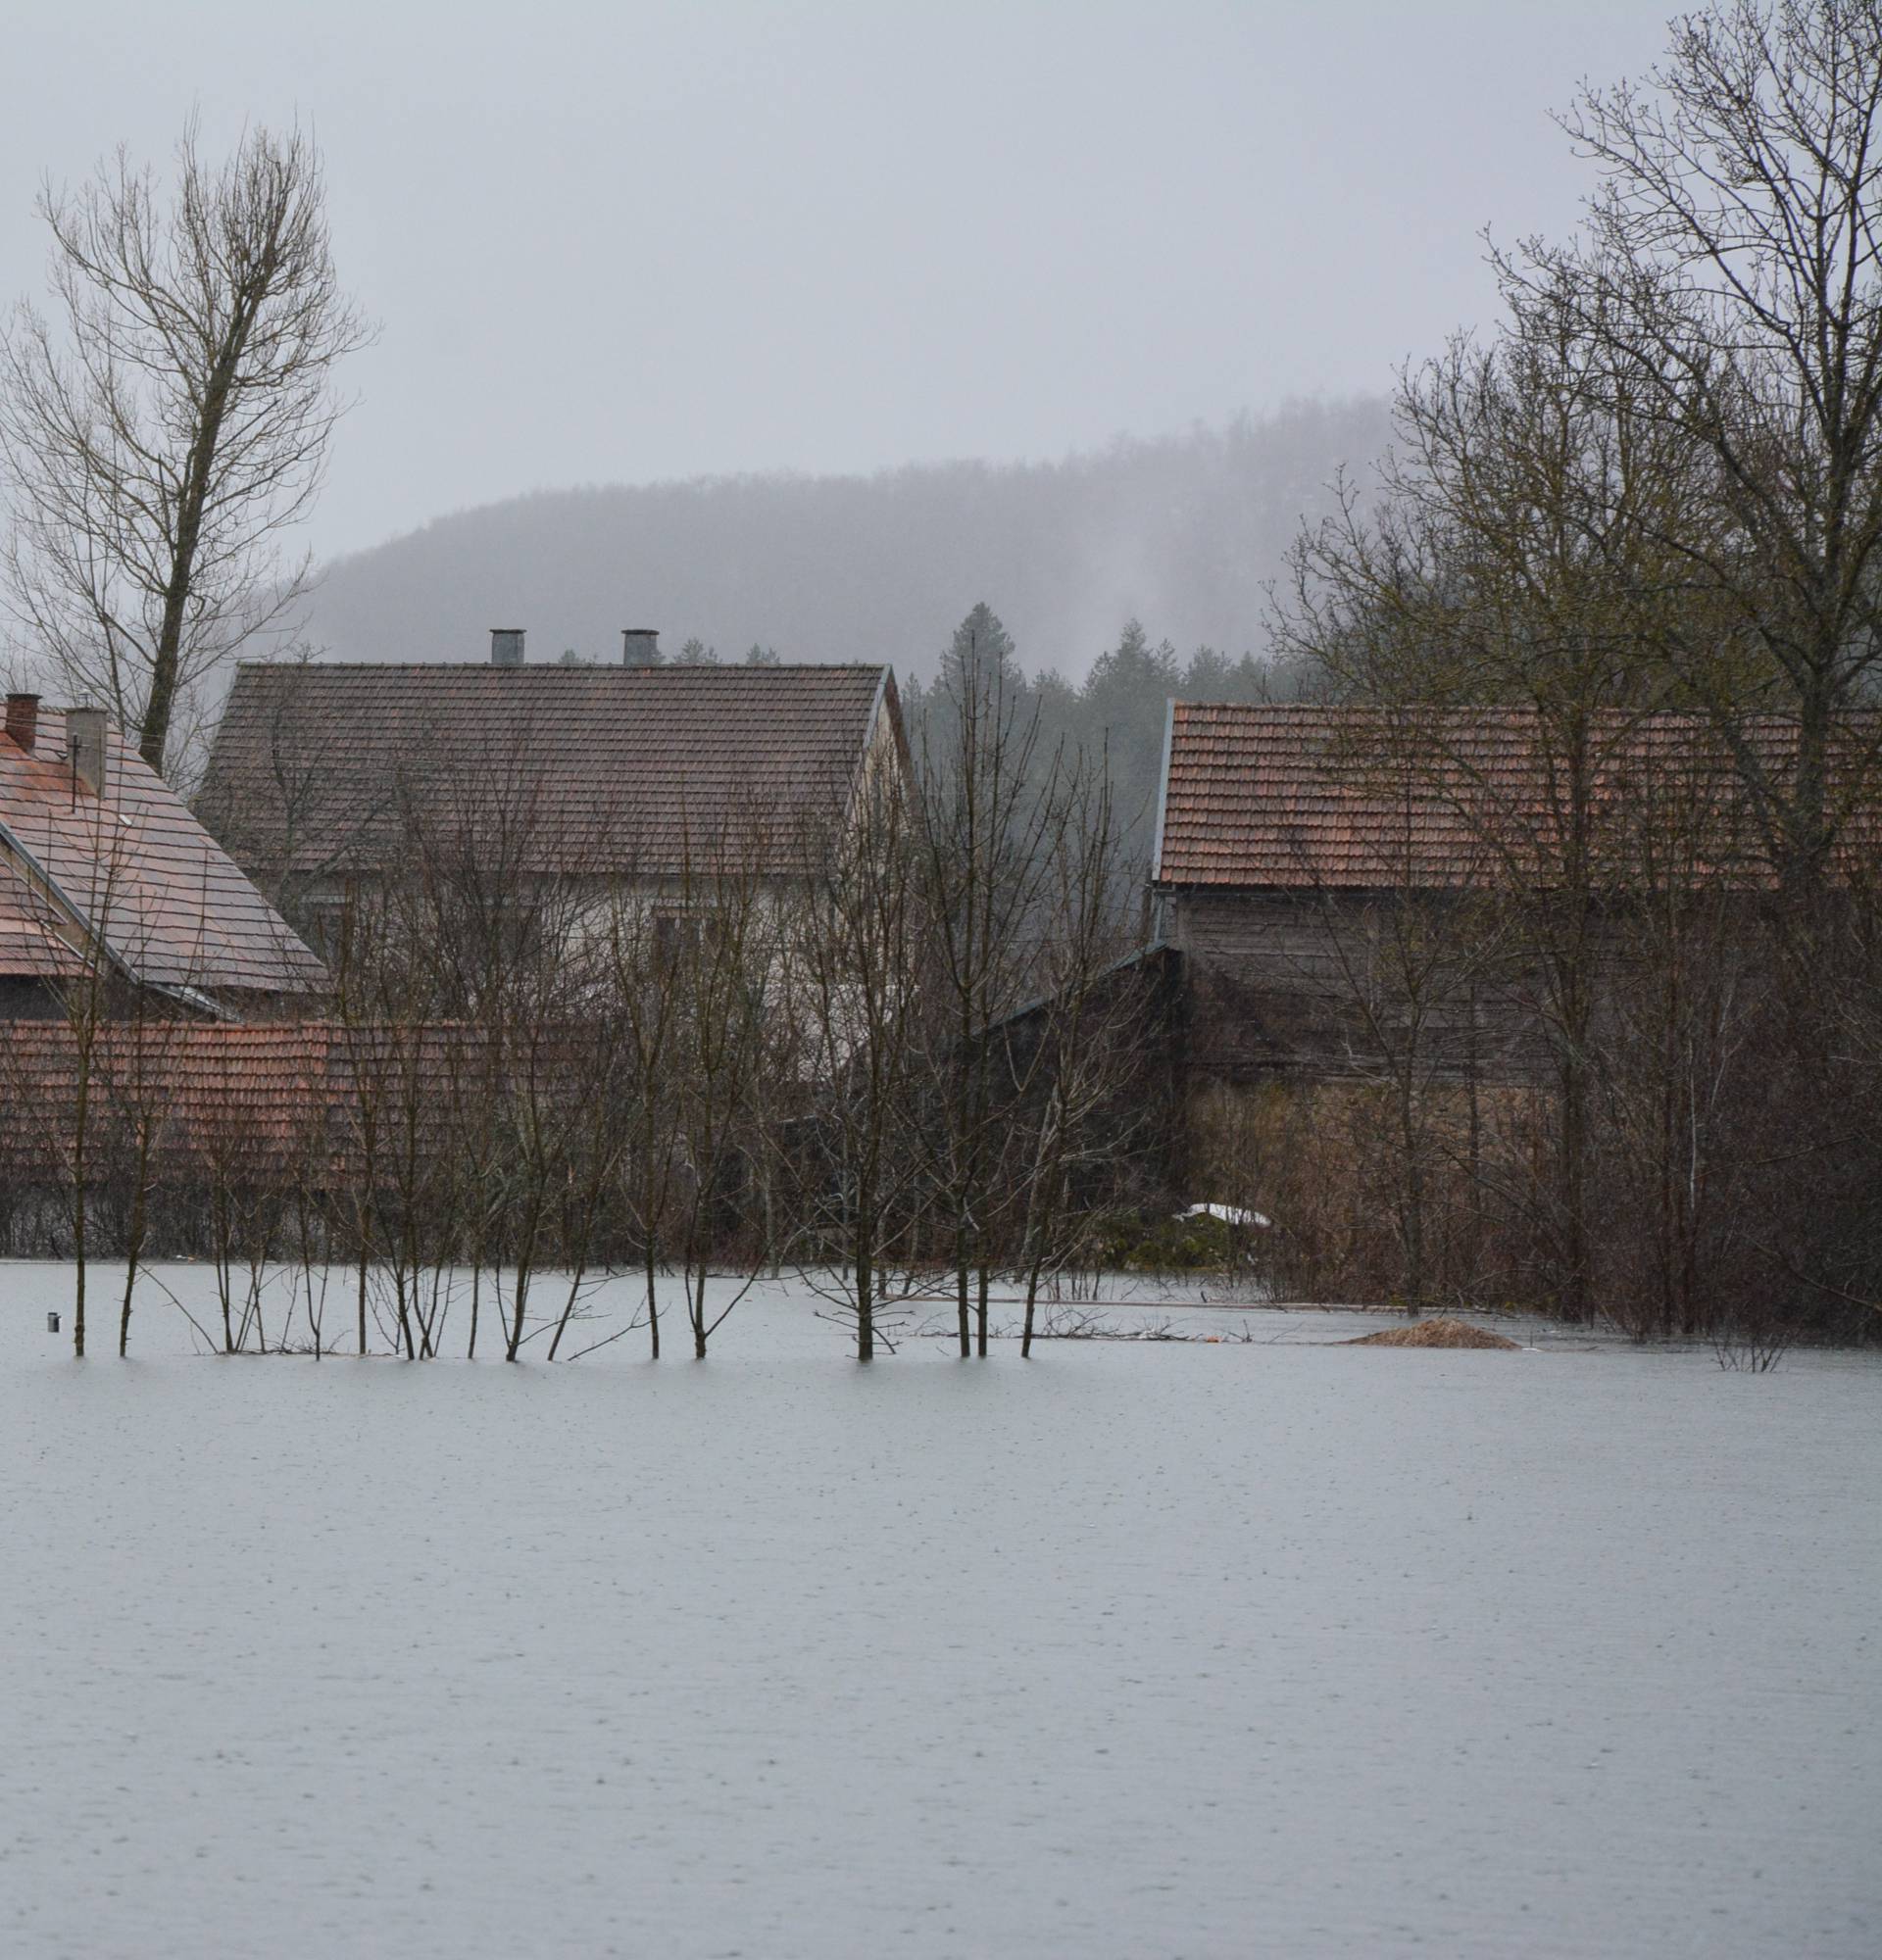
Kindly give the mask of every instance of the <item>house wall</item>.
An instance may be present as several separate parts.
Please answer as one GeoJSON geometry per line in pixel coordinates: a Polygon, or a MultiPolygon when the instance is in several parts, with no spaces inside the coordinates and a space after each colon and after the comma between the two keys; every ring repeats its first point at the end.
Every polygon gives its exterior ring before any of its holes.
{"type": "MultiPolygon", "coordinates": [[[[534,956],[549,947],[562,961],[579,961],[602,953],[619,922],[637,917],[652,922],[657,932],[710,912],[717,896],[710,871],[690,882],[674,877],[605,878],[591,874],[534,875],[507,908],[520,938],[505,950],[510,957],[534,956]]],[[[389,902],[387,881],[375,875],[306,883],[283,894],[279,903],[290,923],[332,964],[342,956],[342,926],[351,907],[370,918],[389,902]]],[[[754,937],[777,932],[798,882],[766,875],[755,882],[751,930],[754,937]]],[[[486,925],[461,893],[447,888],[435,898],[443,916],[461,920],[468,935],[486,925]]],[[[421,904],[411,915],[429,927],[436,916],[421,904]]]]}
{"type": "Polygon", "coordinates": [[[1162,893],[1163,936],[1183,956],[1183,1069],[1188,1080],[1249,1084],[1283,1076],[1324,1080],[1363,1079],[1384,1073],[1416,1043],[1420,1071],[1436,1077],[1531,1080],[1543,1065],[1532,1015],[1524,1010],[1534,987],[1507,969],[1470,971],[1439,945],[1450,916],[1445,899],[1413,899],[1423,911],[1408,915],[1394,894],[1192,889],[1162,893]]]}

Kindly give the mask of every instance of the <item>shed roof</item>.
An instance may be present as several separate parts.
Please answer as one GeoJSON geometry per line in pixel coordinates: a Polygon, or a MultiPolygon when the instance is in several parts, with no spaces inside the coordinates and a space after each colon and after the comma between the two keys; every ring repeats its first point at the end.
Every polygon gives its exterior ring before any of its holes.
{"type": "Polygon", "coordinates": [[[76,784],[67,754],[66,710],[40,710],[33,749],[0,735],[0,971],[68,978],[85,963],[76,950],[95,940],[132,977],[146,984],[203,990],[305,994],[324,986],[325,970],[173,791],[114,730],[108,730],[104,795],[94,795],[76,784]]]}
{"type": "Polygon", "coordinates": [[[668,875],[731,839],[757,839],[762,870],[796,869],[808,835],[846,800],[863,760],[884,725],[902,741],[892,673],[886,665],[585,667],[433,664],[241,664],[213,746],[201,808],[241,863],[272,875],[378,872],[410,853],[415,825],[436,834],[496,833],[537,869],[668,875]]]}
{"type": "MultiPolygon", "coordinates": [[[[1368,708],[1171,703],[1153,877],[1161,885],[1236,888],[1431,889],[1466,887],[1512,876],[1545,879],[1559,857],[1572,797],[1532,710],[1449,710],[1396,717],[1368,708]]],[[[1659,835],[1684,837],[1710,867],[1756,883],[1770,876],[1765,843],[1729,753],[1711,724],[1699,714],[1661,712],[1600,715],[1590,744],[1592,850],[1633,864],[1648,813],[1660,814],[1659,835]]],[[[1851,718],[1833,761],[1833,801],[1844,817],[1845,851],[1872,853],[1882,836],[1875,766],[1882,720],[1867,714],[1851,718]]],[[[1770,715],[1747,724],[1748,737],[1778,777],[1796,747],[1795,725],[1770,715]]]]}

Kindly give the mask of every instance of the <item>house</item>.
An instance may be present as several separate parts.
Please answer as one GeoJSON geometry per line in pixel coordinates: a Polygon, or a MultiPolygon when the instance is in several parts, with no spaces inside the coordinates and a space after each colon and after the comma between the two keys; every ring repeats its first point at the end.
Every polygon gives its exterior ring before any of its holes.
{"type": "Polygon", "coordinates": [[[240,664],[215,739],[199,808],[238,863],[294,915],[315,921],[401,877],[476,876],[481,882],[581,893],[627,886],[683,904],[688,881],[730,859],[768,882],[802,877],[871,768],[903,768],[907,754],[893,673],[887,665],[649,665],[634,634],[619,667],[526,664],[520,631],[499,630],[487,663],[240,664]]]}
{"type": "Polygon", "coordinates": [[[8,694],[0,757],[0,1018],[54,1018],[69,1013],[80,986],[107,1015],[206,1015],[219,1020],[243,1020],[302,1009],[326,987],[324,967],[165,783],[113,729],[102,708],[44,709],[37,694],[8,694]]]}
{"type": "MultiPolygon", "coordinates": [[[[1572,762],[1524,709],[1469,709],[1396,714],[1367,708],[1170,703],[1150,885],[1158,932],[1180,959],[1185,1075],[1241,1087],[1281,1076],[1325,1081],[1375,1075],[1416,1038],[1421,1071],[1518,1082],[1539,1072],[1546,1036],[1538,963],[1557,901],[1578,882],[1599,958],[1615,971],[1632,956],[1640,893],[1708,889],[1756,898],[1773,889],[1771,843],[1736,760],[1706,718],[1685,712],[1596,713],[1572,762]],[[1514,895],[1530,906],[1520,931],[1507,932],[1508,906],[1514,895]]],[[[1850,716],[1830,756],[1829,798],[1842,874],[1874,865],[1882,834],[1877,716],[1850,716]]],[[[1738,734],[1777,782],[1795,761],[1796,725],[1771,715],[1746,721],[1738,734]]]]}

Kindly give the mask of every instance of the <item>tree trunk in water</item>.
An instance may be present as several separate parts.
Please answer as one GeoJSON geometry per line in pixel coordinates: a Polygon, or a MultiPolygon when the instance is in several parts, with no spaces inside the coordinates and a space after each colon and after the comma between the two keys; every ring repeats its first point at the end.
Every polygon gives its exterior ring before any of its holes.
{"type": "Polygon", "coordinates": [[[235,1350],[234,1335],[231,1313],[232,1280],[230,1247],[231,1232],[223,1207],[227,1197],[219,1194],[213,1225],[217,1236],[213,1255],[224,1335],[224,1354],[232,1354],[235,1350]]]}
{"type": "Polygon", "coordinates": [[[1470,1260],[1472,1277],[1476,1276],[1481,1257],[1483,1237],[1482,1171],[1482,1125],[1480,1088],[1479,1016],[1477,987],[1473,976],[1469,989],[1466,1069],[1467,1117],[1467,1170],[1470,1192],[1471,1213],[1470,1260]]]}
{"type": "Polygon", "coordinates": [[[86,1333],[87,1192],[86,1133],[88,1117],[89,1048],[81,1052],[75,1119],[76,1123],[74,1154],[74,1357],[84,1358],[86,1333]]]}
{"type": "Polygon", "coordinates": [[[148,1144],[147,1137],[140,1148],[136,1183],[128,1231],[126,1278],[121,1312],[119,1352],[122,1359],[126,1356],[134,1286],[145,1233],[148,1144]]]}
{"type": "Polygon", "coordinates": [[[1034,1336],[1035,1306],[1042,1262],[1041,1257],[1035,1257],[1028,1269],[1022,1332],[1021,1359],[1029,1359],[1034,1336]]]}
{"type": "Polygon", "coordinates": [[[650,1330],[650,1358],[658,1361],[661,1355],[659,1314],[656,1287],[657,1260],[651,1236],[646,1245],[644,1257],[645,1285],[650,1330]]]}
{"type": "Polygon", "coordinates": [[[954,1236],[955,1244],[955,1266],[958,1306],[958,1335],[960,1355],[965,1358],[970,1355],[969,1306],[969,1273],[965,1223],[957,1219],[954,1236]]]}
{"type": "Polygon", "coordinates": [[[1579,1324],[1588,1318],[1588,1240],[1586,1210],[1586,1106],[1585,1063],[1571,1055],[1562,1074],[1562,1189],[1564,1262],[1562,1308],[1564,1317],[1579,1324]]]}
{"type": "Polygon", "coordinates": [[[399,1334],[408,1359],[416,1358],[417,1349],[412,1327],[412,1296],[416,1291],[418,1281],[416,1271],[409,1272],[402,1259],[395,1279],[399,1334]]]}
{"type": "Polygon", "coordinates": [[[770,1277],[774,1280],[779,1277],[780,1263],[776,1228],[774,1179],[768,1160],[762,1175],[763,1215],[766,1244],[766,1259],[770,1277]]]}
{"type": "Polygon", "coordinates": [[[83,1358],[85,1353],[86,1259],[84,1203],[82,1193],[77,1200],[74,1214],[74,1346],[75,1358],[83,1358]]]}
{"type": "Polygon", "coordinates": [[[573,1269],[569,1293],[548,1351],[548,1359],[553,1362],[556,1358],[563,1339],[578,1299],[579,1287],[585,1274],[585,1259],[576,1263],[573,1269]]]}
{"type": "Polygon", "coordinates": [[[534,1257],[532,1248],[525,1253],[520,1254],[513,1291],[513,1307],[506,1348],[506,1360],[513,1362],[519,1361],[523,1329],[530,1270],[523,1260],[534,1257]]]}
{"type": "Polygon", "coordinates": [[[872,1274],[870,1254],[865,1250],[859,1249],[855,1263],[857,1294],[857,1358],[861,1361],[871,1361],[874,1356],[872,1274]]]}
{"type": "Polygon", "coordinates": [[[1408,1074],[1400,1082],[1400,1115],[1402,1144],[1405,1153],[1405,1235],[1407,1309],[1414,1314],[1421,1304],[1426,1289],[1424,1246],[1424,1199],[1421,1152],[1416,1131],[1415,1090],[1408,1074]]]}

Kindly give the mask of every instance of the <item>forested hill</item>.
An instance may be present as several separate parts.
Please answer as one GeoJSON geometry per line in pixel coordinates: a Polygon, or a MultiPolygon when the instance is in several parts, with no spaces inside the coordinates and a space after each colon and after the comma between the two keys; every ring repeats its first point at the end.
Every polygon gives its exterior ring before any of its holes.
{"type": "Polygon", "coordinates": [[[529,659],[618,659],[621,626],[654,625],[670,653],[694,637],[731,660],[760,643],[788,660],[889,660],[908,677],[931,673],[956,625],[978,600],[996,608],[1028,669],[1055,668],[1078,682],[1131,615],[1183,648],[1204,644],[1237,653],[1260,646],[1264,594],[1305,513],[1325,508],[1327,483],[1342,464],[1362,472],[1387,441],[1385,404],[1371,399],[1297,406],[1218,431],[1125,443],[1058,464],[916,466],[873,476],[762,476],[538,493],[442,518],[417,532],[332,564],[313,601],[307,635],[326,658],[375,661],[482,659],[492,624],[527,627],[529,659]]]}

